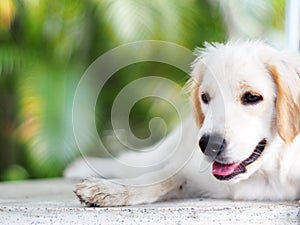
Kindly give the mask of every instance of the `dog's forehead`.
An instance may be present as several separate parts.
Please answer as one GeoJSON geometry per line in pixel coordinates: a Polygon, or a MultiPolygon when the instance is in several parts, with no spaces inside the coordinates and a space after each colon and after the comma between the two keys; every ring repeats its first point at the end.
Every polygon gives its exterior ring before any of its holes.
{"type": "Polygon", "coordinates": [[[247,53],[239,49],[238,51],[218,51],[214,54],[207,58],[203,61],[204,67],[204,71],[202,81],[202,86],[208,86],[211,88],[228,88],[232,90],[237,90],[237,87],[244,88],[254,88],[258,90],[264,90],[273,89],[273,82],[267,68],[263,62],[260,58],[257,52],[247,53]]]}
{"type": "Polygon", "coordinates": [[[205,65],[205,70],[203,80],[214,81],[218,81],[224,83],[235,83],[243,81],[247,81],[251,83],[260,83],[265,77],[266,73],[268,73],[267,69],[260,63],[254,60],[244,61],[246,60],[237,59],[235,60],[227,60],[210,62],[205,65]]]}

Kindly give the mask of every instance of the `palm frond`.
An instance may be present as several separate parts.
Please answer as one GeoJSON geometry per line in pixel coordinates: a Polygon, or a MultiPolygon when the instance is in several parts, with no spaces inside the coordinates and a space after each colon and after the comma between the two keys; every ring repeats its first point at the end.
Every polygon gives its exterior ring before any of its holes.
{"type": "Polygon", "coordinates": [[[194,30],[200,28],[194,20],[200,12],[196,11],[199,9],[195,1],[186,1],[182,0],[174,1],[163,1],[157,0],[149,1],[127,0],[103,0],[98,2],[99,7],[105,8],[105,17],[106,21],[110,26],[117,40],[121,43],[145,39],[160,39],[168,41],[172,41],[178,43],[187,43],[190,38],[189,34],[194,30]]]}
{"type": "Polygon", "coordinates": [[[31,171],[35,171],[35,176],[56,176],[60,175],[64,167],[79,154],[73,134],[72,125],[72,112],[71,114],[73,96],[75,89],[75,85],[78,80],[79,74],[75,70],[63,71],[54,67],[51,69],[44,64],[44,66],[39,65],[34,67],[28,71],[26,79],[22,79],[22,85],[19,90],[22,104],[21,111],[22,122],[19,132],[21,139],[29,146],[27,155],[30,162],[31,171]]]}
{"type": "Polygon", "coordinates": [[[24,65],[28,62],[28,53],[25,49],[21,49],[14,45],[0,45],[0,76],[6,74],[6,75],[13,74],[13,71],[17,71],[18,70],[24,65]]]}
{"type": "Polygon", "coordinates": [[[274,35],[280,35],[283,31],[282,23],[277,23],[279,21],[283,21],[284,13],[284,0],[275,1],[271,0],[263,1],[250,1],[252,0],[238,1],[230,0],[226,1],[222,1],[218,0],[221,6],[224,15],[229,37],[232,38],[253,38],[270,39],[274,39],[274,35]],[[280,24],[280,28],[278,25],[280,24]]]}

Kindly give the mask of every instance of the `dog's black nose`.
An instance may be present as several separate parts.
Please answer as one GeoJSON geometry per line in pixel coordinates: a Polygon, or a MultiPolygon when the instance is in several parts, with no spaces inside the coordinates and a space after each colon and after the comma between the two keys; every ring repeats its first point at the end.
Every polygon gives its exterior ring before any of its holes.
{"type": "Polygon", "coordinates": [[[199,141],[199,145],[202,152],[207,156],[214,158],[226,149],[226,145],[227,145],[226,141],[221,135],[217,133],[212,133],[214,134],[206,134],[201,137],[199,141]]]}

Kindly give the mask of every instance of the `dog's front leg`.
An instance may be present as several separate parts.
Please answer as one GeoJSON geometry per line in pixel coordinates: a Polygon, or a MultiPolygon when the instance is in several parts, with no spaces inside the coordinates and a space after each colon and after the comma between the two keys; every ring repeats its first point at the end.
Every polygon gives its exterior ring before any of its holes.
{"type": "Polygon", "coordinates": [[[178,196],[180,195],[176,192],[180,192],[185,181],[179,175],[175,175],[170,178],[152,184],[146,181],[150,181],[156,174],[150,173],[137,178],[130,179],[124,180],[110,180],[95,178],[90,178],[84,180],[76,186],[75,194],[78,196],[81,202],[88,206],[116,206],[133,205],[147,203],[151,203],[162,200],[168,198],[172,196],[178,196]]]}

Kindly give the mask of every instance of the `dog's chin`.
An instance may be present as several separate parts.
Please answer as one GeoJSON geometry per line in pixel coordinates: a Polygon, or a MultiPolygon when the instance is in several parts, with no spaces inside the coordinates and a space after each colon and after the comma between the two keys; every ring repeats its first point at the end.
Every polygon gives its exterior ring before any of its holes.
{"type": "Polygon", "coordinates": [[[237,162],[229,164],[224,163],[216,161],[213,162],[212,167],[212,173],[215,178],[221,181],[230,181],[235,183],[248,178],[248,177],[256,171],[260,164],[261,158],[261,156],[267,144],[267,140],[266,139],[262,139],[257,145],[250,156],[246,159],[240,162],[237,162]]]}

